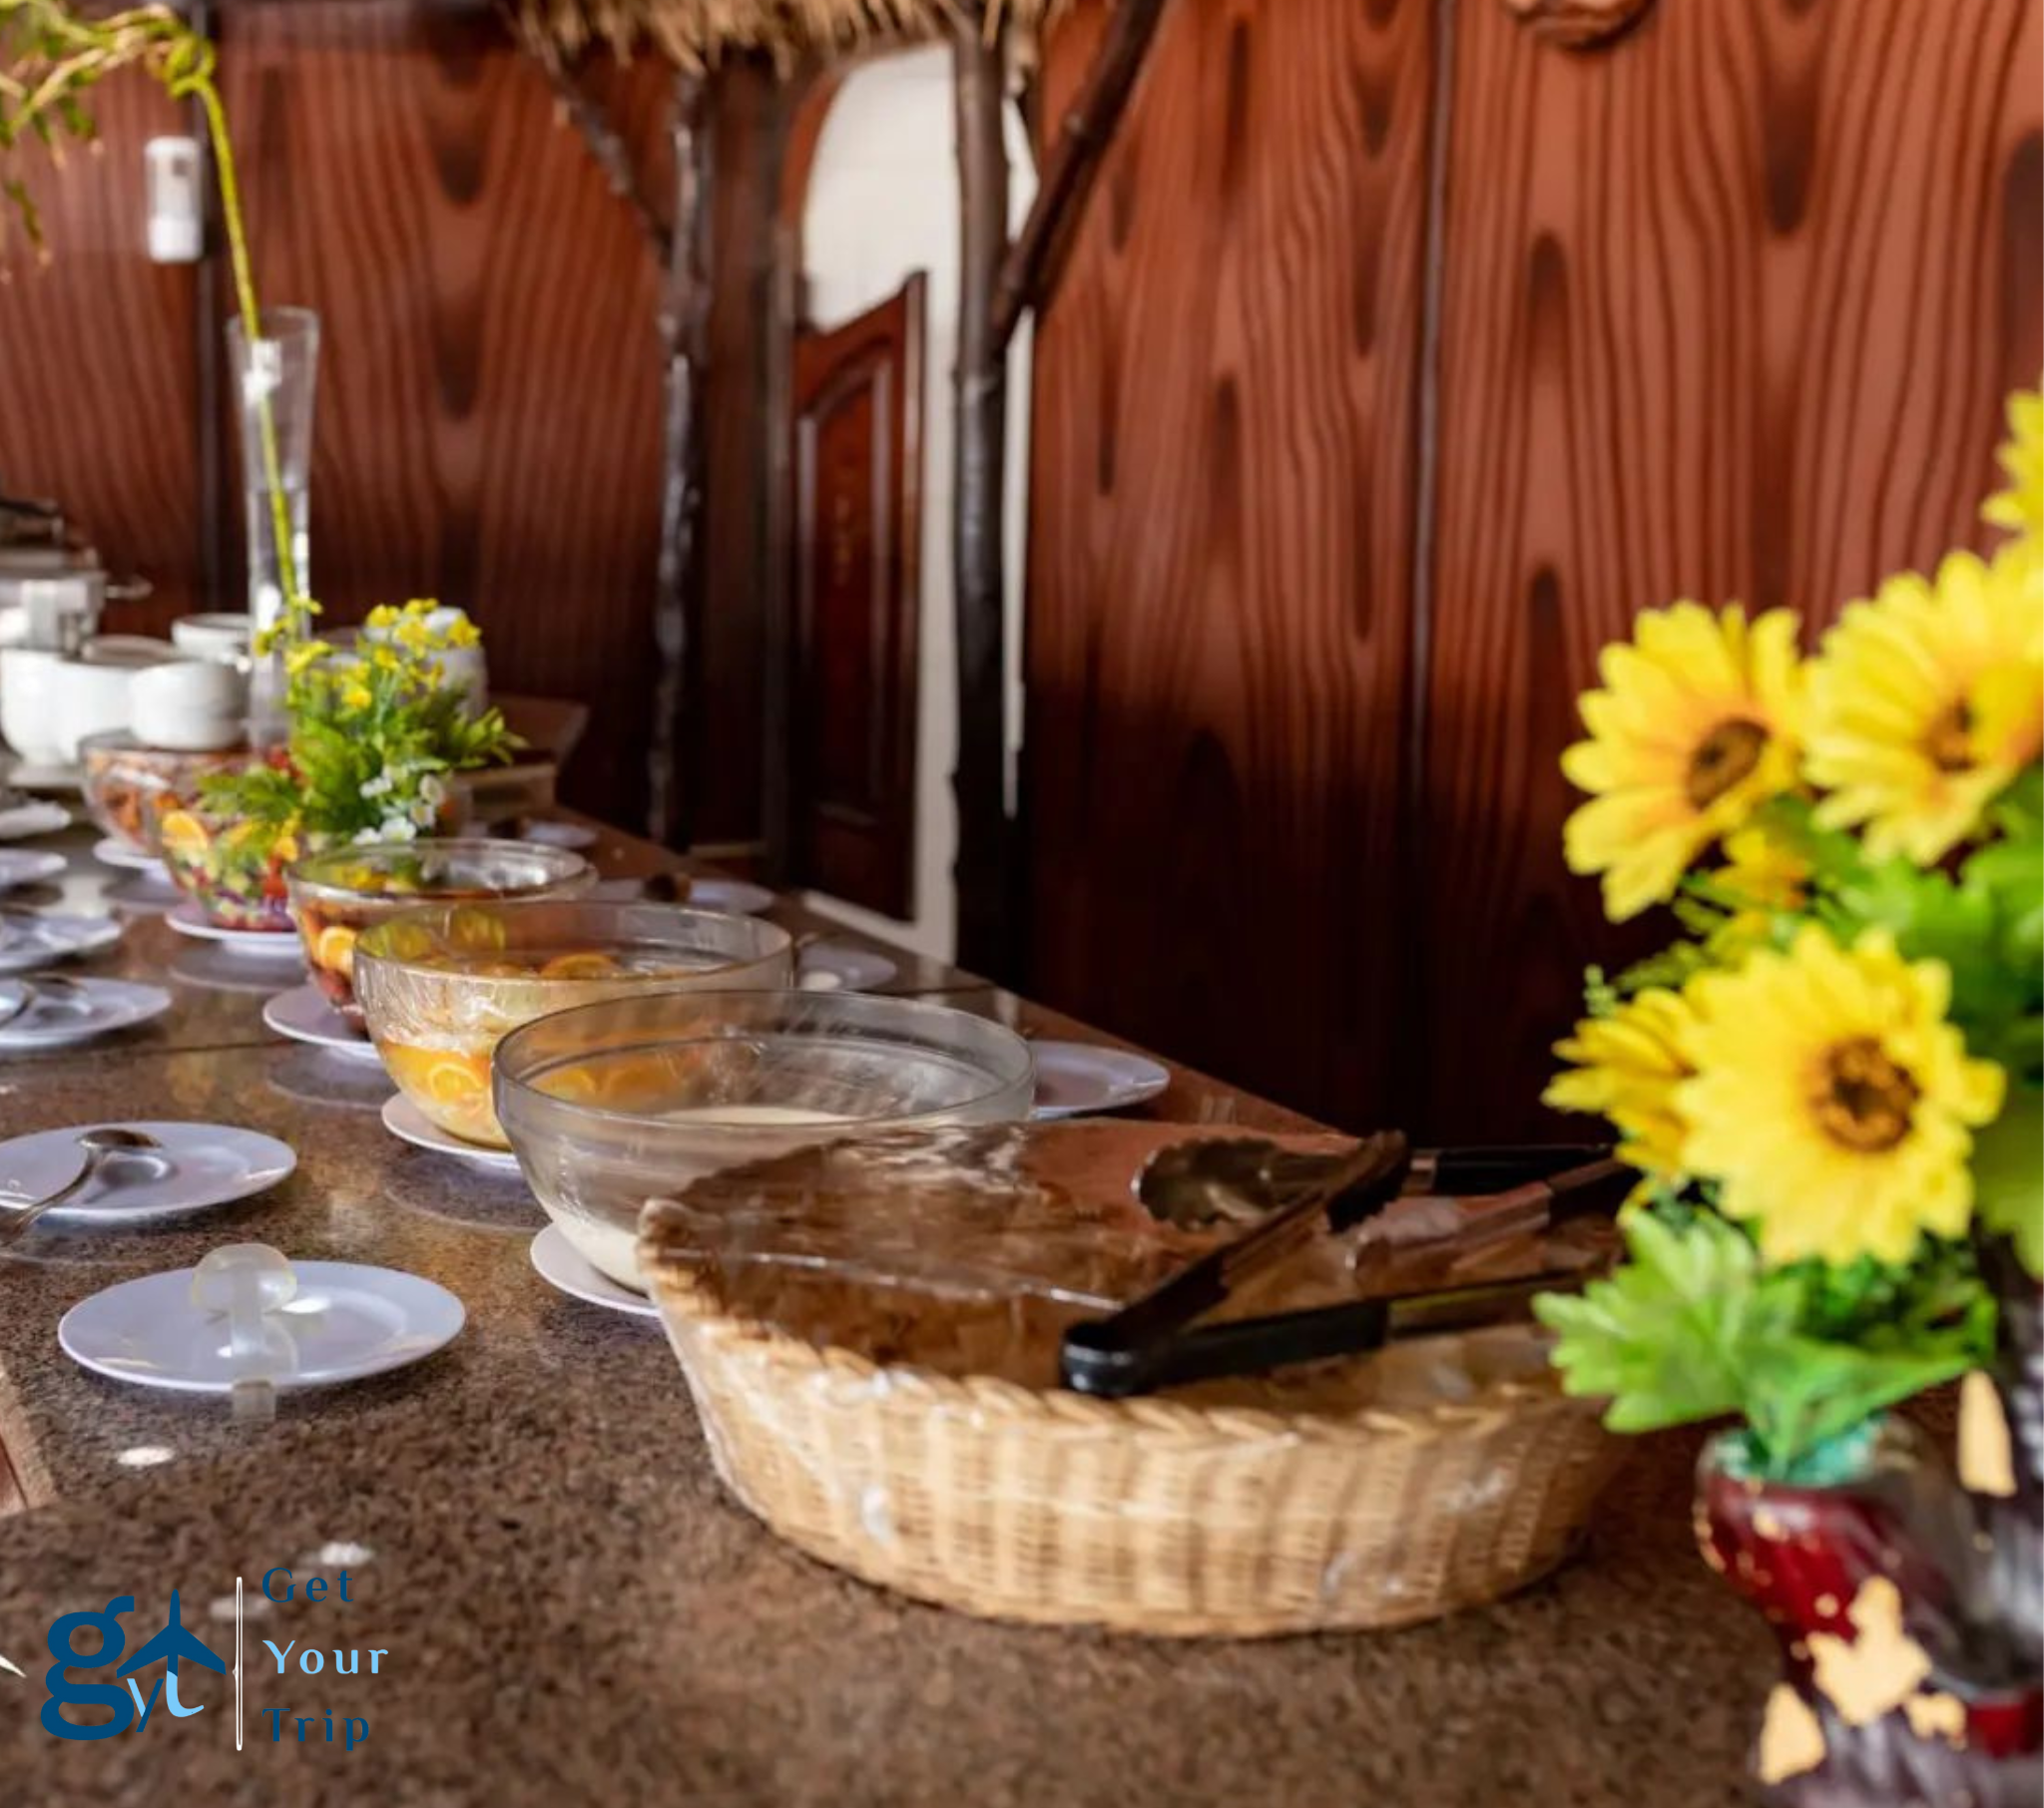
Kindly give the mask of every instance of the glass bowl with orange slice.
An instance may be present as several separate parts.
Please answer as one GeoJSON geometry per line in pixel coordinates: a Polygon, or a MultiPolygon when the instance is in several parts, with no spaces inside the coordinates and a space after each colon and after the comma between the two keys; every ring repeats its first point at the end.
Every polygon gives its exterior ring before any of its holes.
{"type": "Polygon", "coordinates": [[[921,1001],[847,993],[695,990],[633,997],[545,1016],[509,1034],[497,1048],[493,1082],[497,1114],[540,1204],[584,1258],[617,1283],[642,1289],[635,1256],[640,1211],[651,1197],[676,1194],[700,1177],[825,1139],[1024,1120],[1034,1099],[1034,1062],[1024,1039],[989,1018],[921,1001]]]}
{"type": "Polygon", "coordinates": [[[227,929],[287,934],[293,930],[282,871],[301,851],[294,831],[250,817],[218,815],[194,803],[178,802],[160,811],[158,853],[173,883],[211,923],[227,929]]]}
{"type": "Polygon", "coordinates": [[[357,1028],[364,1022],[352,981],[355,945],[361,932],[379,921],[427,904],[578,896],[596,883],[597,873],[580,854],[554,847],[485,838],[433,838],[335,848],[297,860],[284,873],[291,915],[298,926],[312,979],[329,1004],[357,1028]]]}
{"type": "Polygon", "coordinates": [[[88,811],[102,832],[140,855],[159,856],[162,816],[197,797],[201,781],[212,774],[241,769],[266,756],[251,746],[199,752],[150,747],[131,733],[117,730],[86,736],[79,742],[83,789],[88,811]]]}
{"type": "Polygon", "coordinates": [[[682,989],[784,987],[792,982],[792,939],[784,928],[754,918],[671,906],[547,899],[534,902],[450,904],[408,910],[367,927],[354,943],[352,982],[371,1038],[397,1087],[433,1125],[456,1137],[500,1149],[510,1146],[493,1108],[490,1059],[502,1036],[536,1018],[583,1005],[682,989]]]}

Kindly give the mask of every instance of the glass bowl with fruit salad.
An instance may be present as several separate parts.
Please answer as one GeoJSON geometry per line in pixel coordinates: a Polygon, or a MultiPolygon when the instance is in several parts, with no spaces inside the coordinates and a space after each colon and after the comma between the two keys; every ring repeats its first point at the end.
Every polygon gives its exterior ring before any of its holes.
{"type": "Polygon", "coordinates": [[[759,919],[662,905],[546,900],[520,903],[459,903],[406,910],[364,930],[354,945],[353,986],[371,1038],[396,1085],[430,1122],[452,1135],[500,1149],[509,1146],[492,1105],[491,1057],[502,1036],[533,1019],[577,1006],[676,989],[781,987],[792,983],[792,939],[784,929],[759,919]]]}
{"type": "Polygon", "coordinates": [[[290,911],[299,929],[312,978],[330,1005],[352,1024],[363,1022],[352,984],[354,949],[359,933],[378,921],[426,904],[577,896],[593,886],[598,875],[581,854],[549,846],[480,838],[448,838],[345,846],[297,860],[284,872],[290,911]]]}
{"type": "Polygon", "coordinates": [[[805,1143],[886,1131],[1024,1120],[1034,1099],[1034,1062],[1023,1038],[990,1019],[926,1002],[858,994],[706,990],[639,996],[546,1016],[503,1038],[493,1074],[497,1113],[539,1202],[585,1259],[619,1284],[641,1288],[634,1252],[641,1209],[649,1198],[676,1194],[703,1175],[774,1156],[805,1143]]]}
{"type": "Polygon", "coordinates": [[[79,742],[84,794],[89,813],[102,832],[140,854],[159,856],[162,815],[197,797],[201,780],[210,775],[244,768],[267,756],[249,745],[221,750],[197,752],[150,747],[127,731],[112,731],[86,736],[79,742]]]}

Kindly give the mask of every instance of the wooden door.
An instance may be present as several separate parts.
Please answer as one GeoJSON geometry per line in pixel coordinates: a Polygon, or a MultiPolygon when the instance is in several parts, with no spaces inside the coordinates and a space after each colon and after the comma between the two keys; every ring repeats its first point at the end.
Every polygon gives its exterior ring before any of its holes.
{"type": "Polygon", "coordinates": [[[895,295],[829,332],[798,331],[794,348],[792,394],[793,560],[790,705],[789,862],[792,880],[899,919],[912,915],[914,841],[924,277],[917,272],[895,295]]]}

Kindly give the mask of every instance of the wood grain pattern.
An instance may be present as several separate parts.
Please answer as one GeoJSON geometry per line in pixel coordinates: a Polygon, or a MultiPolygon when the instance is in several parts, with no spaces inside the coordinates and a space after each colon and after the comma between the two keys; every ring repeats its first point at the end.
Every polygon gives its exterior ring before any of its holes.
{"type": "Polygon", "coordinates": [[[1540,46],[1498,5],[1463,5],[1458,17],[1441,340],[1439,486],[1427,731],[1419,797],[1422,938],[1407,1007],[1430,1036],[1420,1134],[1509,1136],[1555,1127],[1536,1105],[1551,1042],[1574,1016],[1580,964],[1622,946],[1601,924],[1595,886],[1562,871],[1559,827],[1573,799],[1555,767],[1600,644],[1627,634],[1635,611],[1682,596],[1795,607],[1813,628],[1883,575],[1977,538],[2004,392],[2038,374],[2044,106],[2044,16],[2031,0],[1717,1],[1660,5],[1619,46],[1588,60],[1540,46]]]}
{"type": "MultiPolygon", "coordinates": [[[[321,310],[322,364],[312,496],[312,582],[332,621],[353,621],[374,603],[428,594],[470,609],[487,635],[493,679],[502,688],[589,701],[594,721],[563,790],[617,821],[637,821],[645,806],[644,754],[653,702],[652,602],[660,488],[660,348],[654,314],[657,273],[634,225],[573,133],[557,125],[548,86],[491,19],[361,3],[241,5],[225,20],[223,86],[240,134],[250,226],[262,294],[321,310]]],[[[592,76],[663,193],[658,143],[666,75],[649,59],[621,75],[592,76]]],[[[226,485],[239,546],[240,474],[226,485]]]]}
{"type": "Polygon", "coordinates": [[[157,587],[149,601],[111,608],[108,625],[117,631],[161,634],[174,617],[198,608],[198,572],[193,283],[190,268],[153,266],[144,254],[143,142],[188,130],[185,112],[140,78],[109,84],[95,99],[104,150],[95,154],[71,152],[60,171],[32,159],[29,174],[53,256],[39,269],[12,226],[0,258],[0,490],[54,498],[99,547],[111,571],[144,573],[157,587]]]}
{"type": "Polygon", "coordinates": [[[793,879],[797,883],[902,920],[913,915],[919,584],[921,423],[923,417],[925,276],[917,271],[894,295],[827,331],[800,330],[793,347],[794,533],[791,803],[793,879]]]}
{"type": "MultiPolygon", "coordinates": [[[[1036,344],[1026,757],[1034,991],[1223,1077],[1250,1076],[1289,1104],[1361,1126],[1399,1110],[1391,1021],[1403,931],[1398,817],[1415,462],[1412,456],[1431,56],[1430,8],[1416,0],[1180,1],[1169,12],[1036,344]]],[[[1041,118],[1056,120],[1094,45],[1099,9],[1081,9],[1049,42],[1041,118]]]]}

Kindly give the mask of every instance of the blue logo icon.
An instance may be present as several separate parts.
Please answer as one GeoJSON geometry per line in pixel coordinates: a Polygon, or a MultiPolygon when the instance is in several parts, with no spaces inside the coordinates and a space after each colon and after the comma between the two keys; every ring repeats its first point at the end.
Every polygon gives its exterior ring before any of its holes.
{"type": "Polygon", "coordinates": [[[189,1661],[226,1675],[228,1664],[182,1623],[179,1592],[172,1591],[168,1621],[117,1668],[112,1681],[77,1680],[68,1673],[73,1670],[101,1670],[121,1657],[128,1638],[118,1616],[136,1610],[133,1595],[114,1596],[101,1611],[80,1611],[62,1615],[48,1628],[47,1647],[55,1660],[44,1674],[50,1697],[41,1711],[42,1726],[56,1737],[75,1741],[113,1738],[138,1721],[145,1727],[160,1698],[175,1718],[186,1718],[204,1711],[203,1704],[187,1706],[179,1699],[178,1682],[180,1661],[189,1661]],[[113,1709],[111,1721],[80,1724],[65,1717],[66,1705],[99,1704],[113,1709]],[[160,1661],[166,1668],[146,1696],[134,1673],[160,1661]],[[76,1641],[80,1632],[97,1628],[101,1639],[96,1651],[80,1651],[76,1641]]]}

